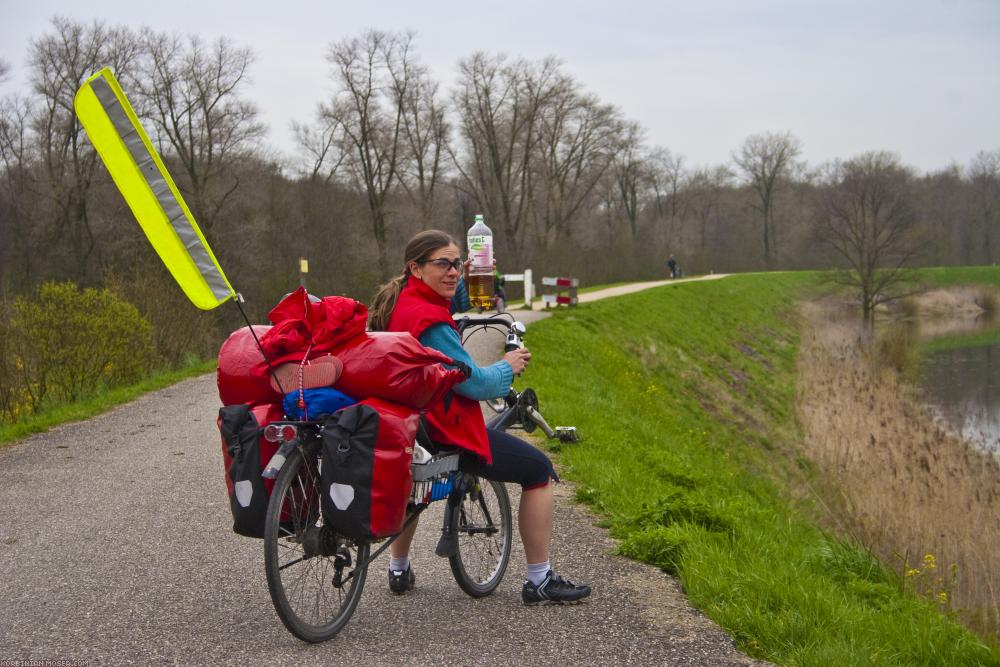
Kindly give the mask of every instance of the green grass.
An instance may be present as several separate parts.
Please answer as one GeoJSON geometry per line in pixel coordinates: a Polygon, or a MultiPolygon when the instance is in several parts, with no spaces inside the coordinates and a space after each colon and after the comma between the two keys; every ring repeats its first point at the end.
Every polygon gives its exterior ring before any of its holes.
{"type": "Polygon", "coordinates": [[[979,284],[983,285],[1000,286],[1000,266],[972,266],[968,267],[945,267],[927,268],[916,270],[914,274],[919,280],[929,285],[942,287],[979,284]]]}
{"type": "Polygon", "coordinates": [[[64,423],[86,419],[102,413],[127,402],[143,394],[166,387],[188,378],[214,371],[217,365],[216,359],[205,361],[193,362],[181,369],[158,373],[134,385],[105,390],[87,400],[71,404],[55,405],[13,424],[0,425],[0,448],[7,446],[17,440],[33,434],[40,433],[64,423]]]}
{"type": "Polygon", "coordinates": [[[948,350],[991,346],[1000,344],[1000,327],[969,334],[942,337],[921,344],[921,353],[930,353],[948,350]]]}
{"type": "MultiPolygon", "coordinates": [[[[930,287],[947,287],[963,285],[982,285],[1000,287],[1000,266],[975,266],[973,267],[944,267],[921,269],[916,272],[917,279],[930,287]]],[[[942,337],[920,345],[921,353],[931,353],[951,349],[990,346],[1000,343],[1000,329],[996,328],[968,334],[942,337]]]]}
{"type": "Polygon", "coordinates": [[[552,423],[576,425],[584,441],[558,447],[560,463],[578,488],[578,497],[598,510],[620,544],[621,552],[679,576],[691,601],[732,634],[742,651],[786,665],[1000,665],[1000,655],[936,609],[932,603],[903,591],[900,579],[859,548],[827,535],[808,520],[808,507],[796,512],[782,486],[808,472],[809,464],[796,456],[795,369],[798,341],[791,310],[802,289],[815,287],[817,274],[782,273],[673,285],[579,306],[532,325],[530,345],[538,360],[526,380],[539,391],[544,412],[552,423]]]}

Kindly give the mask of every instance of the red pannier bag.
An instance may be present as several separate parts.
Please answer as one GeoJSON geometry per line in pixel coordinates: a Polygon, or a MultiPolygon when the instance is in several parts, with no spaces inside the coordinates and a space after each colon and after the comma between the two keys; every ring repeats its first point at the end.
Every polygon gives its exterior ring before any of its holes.
{"type": "MultiPolygon", "coordinates": [[[[244,326],[232,333],[219,349],[217,381],[221,402],[225,405],[247,404],[251,405],[281,403],[283,397],[273,389],[270,382],[270,371],[256,342],[249,328],[244,326]]],[[[273,327],[256,325],[252,328],[259,339],[273,327]]]]}
{"type": "MultiPolygon", "coordinates": [[[[329,296],[312,303],[303,288],[299,288],[280,302],[268,315],[274,326],[262,336],[261,342],[273,366],[332,353],[343,363],[343,371],[334,386],[339,390],[357,399],[373,397],[395,402],[417,409],[422,409],[441,399],[455,385],[466,379],[465,370],[445,368],[442,364],[454,364],[450,357],[423,346],[409,333],[385,332],[365,333],[368,309],[359,302],[345,297],[329,296]]],[[[266,363],[258,359],[258,373],[266,377],[268,370],[266,363]]]]}
{"type": "Polygon", "coordinates": [[[411,463],[414,443],[419,421],[419,411],[374,397],[357,404],[340,410],[326,420],[323,427],[321,479],[321,504],[324,520],[342,534],[355,539],[372,539],[390,536],[401,531],[412,486],[411,463]]]}
{"type": "Polygon", "coordinates": [[[220,409],[217,423],[221,434],[223,461],[226,474],[226,483],[234,522],[233,529],[236,533],[250,537],[263,538],[266,512],[274,480],[262,478],[261,473],[279,447],[278,443],[271,443],[263,438],[263,427],[272,422],[283,420],[283,408],[276,404],[265,404],[253,406],[239,404],[226,406],[220,409]]]}

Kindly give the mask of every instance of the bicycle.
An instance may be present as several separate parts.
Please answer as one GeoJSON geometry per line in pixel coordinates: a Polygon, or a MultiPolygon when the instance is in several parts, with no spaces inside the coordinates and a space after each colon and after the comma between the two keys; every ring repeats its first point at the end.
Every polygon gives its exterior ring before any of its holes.
{"type": "MultiPolygon", "coordinates": [[[[265,519],[265,567],[269,591],[276,612],[287,629],[298,638],[312,643],[330,640],[347,625],[361,598],[369,565],[390,546],[399,534],[389,537],[372,553],[372,541],[351,539],[338,533],[335,526],[325,523],[320,507],[321,434],[321,421],[284,421],[271,423],[264,430],[265,439],[282,443],[264,471],[266,477],[276,478],[265,519]]],[[[460,588],[474,598],[491,594],[501,582],[509,562],[513,536],[511,504],[504,484],[458,471],[459,455],[453,450],[438,450],[425,434],[419,431],[412,465],[413,489],[404,530],[433,502],[447,501],[441,535],[435,553],[449,559],[450,569],[460,588]]],[[[499,413],[490,421],[494,428],[508,429],[518,425],[532,431],[537,424],[551,437],[575,437],[575,428],[551,429],[537,410],[537,396],[529,388],[519,393],[511,389],[502,407],[490,406],[499,413]]],[[[457,322],[461,333],[474,326],[494,327],[500,324],[509,327],[505,347],[523,344],[524,325],[512,319],[492,318],[457,322]]]]}

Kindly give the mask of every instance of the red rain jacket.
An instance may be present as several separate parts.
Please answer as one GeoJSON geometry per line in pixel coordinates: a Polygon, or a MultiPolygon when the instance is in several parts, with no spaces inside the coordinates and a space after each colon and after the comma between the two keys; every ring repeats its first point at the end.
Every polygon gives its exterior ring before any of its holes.
{"type": "Polygon", "coordinates": [[[274,326],[261,338],[261,344],[274,366],[284,363],[303,360],[308,350],[310,356],[329,351],[337,345],[364,333],[367,321],[368,307],[357,301],[344,297],[324,297],[318,302],[310,302],[305,287],[301,287],[286,297],[267,315],[274,326]]]}

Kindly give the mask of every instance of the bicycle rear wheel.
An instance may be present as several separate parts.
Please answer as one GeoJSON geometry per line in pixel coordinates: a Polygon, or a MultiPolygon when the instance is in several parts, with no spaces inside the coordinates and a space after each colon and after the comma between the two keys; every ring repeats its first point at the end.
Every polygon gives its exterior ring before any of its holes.
{"type": "Polygon", "coordinates": [[[298,638],[308,642],[319,642],[331,639],[346,625],[359,602],[366,578],[370,546],[368,542],[356,542],[338,534],[323,521],[320,505],[319,454],[305,452],[300,448],[293,451],[282,468],[270,497],[265,526],[265,565],[269,590],[276,612],[287,629],[298,638]]]}
{"type": "Polygon", "coordinates": [[[457,549],[449,558],[452,573],[462,590],[472,597],[483,597],[492,593],[503,578],[509,561],[512,543],[512,519],[509,495],[503,483],[469,476],[466,480],[467,488],[451,516],[451,529],[457,537],[457,549]]]}

